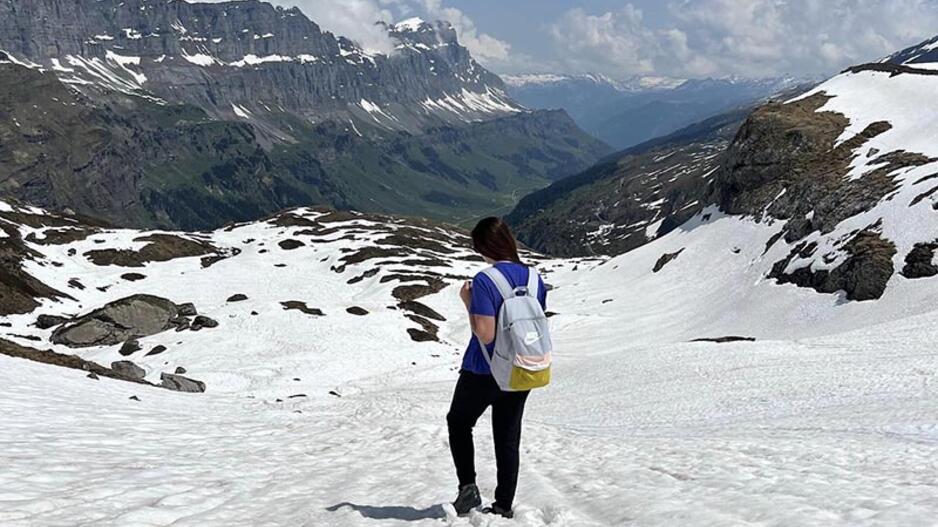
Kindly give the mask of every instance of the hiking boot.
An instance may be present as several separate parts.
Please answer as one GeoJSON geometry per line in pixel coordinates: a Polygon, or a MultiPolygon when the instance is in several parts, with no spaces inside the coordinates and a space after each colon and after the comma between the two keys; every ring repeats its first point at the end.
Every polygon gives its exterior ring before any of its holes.
{"type": "Polygon", "coordinates": [[[477,507],[482,503],[479,491],[476,484],[467,484],[460,487],[458,496],[452,504],[458,516],[465,516],[472,510],[477,507]]]}
{"type": "Polygon", "coordinates": [[[489,507],[485,507],[481,512],[485,514],[492,514],[499,515],[505,518],[509,519],[513,519],[513,511],[510,509],[506,509],[502,507],[495,503],[494,503],[489,507]]]}

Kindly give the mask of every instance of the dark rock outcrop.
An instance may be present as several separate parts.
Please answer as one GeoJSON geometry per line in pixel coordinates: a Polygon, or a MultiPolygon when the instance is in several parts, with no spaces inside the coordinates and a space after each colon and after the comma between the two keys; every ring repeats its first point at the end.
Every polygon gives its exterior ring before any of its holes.
{"type": "Polygon", "coordinates": [[[346,311],[350,314],[359,316],[363,316],[369,314],[367,310],[358,306],[353,306],[346,309],[346,311]]]}
{"type": "Polygon", "coordinates": [[[90,372],[89,377],[93,376],[91,375],[144,384],[150,384],[138,378],[129,376],[121,372],[81,358],[77,356],[61,354],[50,350],[41,350],[22,346],[4,339],[0,339],[0,354],[45,364],[90,372]]]}
{"type": "Polygon", "coordinates": [[[653,268],[653,272],[656,273],[660,272],[666,265],[677,258],[684,250],[683,247],[682,249],[673,253],[667,253],[662,255],[656,262],[653,268]]]}
{"type": "Polygon", "coordinates": [[[215,248],[205,242],[201,242],[173,235],[161,234],[154,234],[138,238],[134,241],[149,242],[139,250],[117,250],[113,249],[95,250],[86,252],[85,256],[96,265],[106,266],[111,265],[126,267],[141,267],[150,262],[161,262],[179,258],[200,256],[215,252],[215,248]]]}
{"type": "Polygon", "coordinates": [[[929,242],[925,243],[917,243],[907,255],[905,259],[905,264],[902,271],[903,276],[911,279],[926,278],[938,275],[938,266],[934,265],[935,252],[938,248],[938,242],[929,242]]]}
{"type": "Polygon", "coordinates": [[[769,276],[782,284],[789,283],[804,287],[809,287],[823,293],[833,293],[844,291],[848,300],[863,301],[879,299],[885,292],[887,284],[895,271],[892,259],[896,253],[896,247],[892,242],[881,237],[880,233],[867,229],[857,234],[844,245],[843,250],[849,255],[845,261],[831,270],[824,269],[814,270],[810,265],[786,272],[791,261],[800,255],[805,248],[802,244],[793,250],[789,257],[775,264],[769,276]]]}
{"type": "Polygon", "coordinates": [[[281,303],[284,310],[297,310],[308,315],[317,316],[322,316],[326,315],[320,310],[321,309],[308,307],[305,302],[299,301],[286,301],[281,303]]]}

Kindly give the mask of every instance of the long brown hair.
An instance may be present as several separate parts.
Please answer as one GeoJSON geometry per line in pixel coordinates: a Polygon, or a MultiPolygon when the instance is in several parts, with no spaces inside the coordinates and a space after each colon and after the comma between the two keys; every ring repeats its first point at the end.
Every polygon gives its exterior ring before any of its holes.
{"type": "Polygon", "coordinates": [[[517,243],[509,227],[500,217],[488,217],[479,221],[471,234],[474,248],[478,253],[495,261],[508,261],[522,263],[518,253],[517,243]]]}

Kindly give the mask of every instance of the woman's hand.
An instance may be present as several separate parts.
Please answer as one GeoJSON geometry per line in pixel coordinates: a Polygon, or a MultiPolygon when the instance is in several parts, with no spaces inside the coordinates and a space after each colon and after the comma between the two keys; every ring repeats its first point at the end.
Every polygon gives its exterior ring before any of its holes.
{"type": "Polygon", "coordinates": [[[470,281],[465,281],[460,291],[460,297],[467,309],[469,308],[471,301],[472,290],[471,289],[472,285],[470,281]]]}

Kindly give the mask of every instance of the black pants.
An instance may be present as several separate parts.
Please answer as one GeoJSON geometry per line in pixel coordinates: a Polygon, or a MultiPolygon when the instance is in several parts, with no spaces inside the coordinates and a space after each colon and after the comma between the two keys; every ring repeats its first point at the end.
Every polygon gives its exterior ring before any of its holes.
{"type": "Polygon", "coordinates": [[[519,465],[519,450],[524,406],[529,392],[502,392],[492,376],[461,371],[447,418],[450,446],[460,486],[475,483],[474,448],[472,431],[478,419],[485,411],[487,407],[492,406],[492,422],[497,470],[497,486],[495,492],[495,503],[510,511],[516,490],[519,465]]]}

